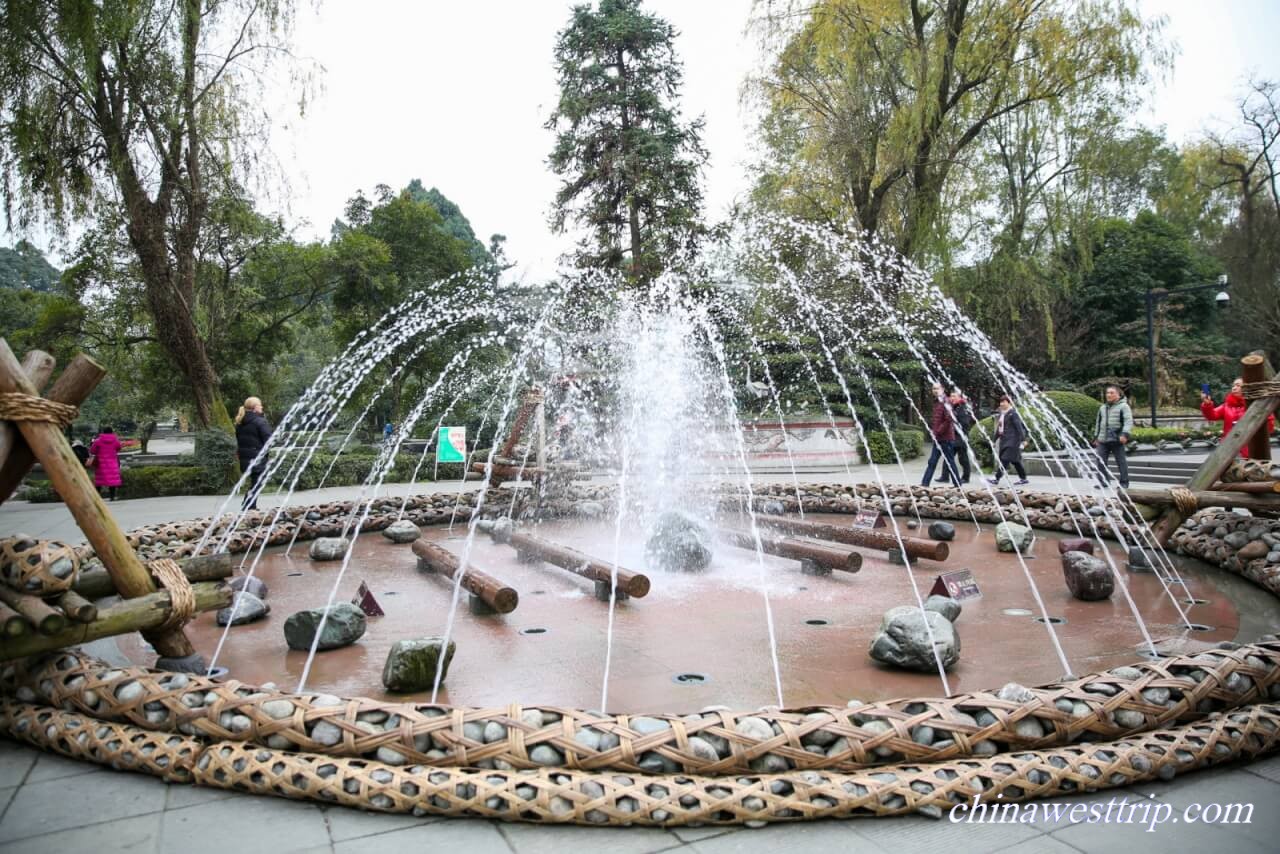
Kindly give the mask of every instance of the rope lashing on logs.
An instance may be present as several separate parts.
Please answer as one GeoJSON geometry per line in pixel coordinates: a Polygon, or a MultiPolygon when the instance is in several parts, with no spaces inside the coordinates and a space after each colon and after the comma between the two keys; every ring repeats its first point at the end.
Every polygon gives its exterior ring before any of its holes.
{"type": "Polygon", "coordinates": [[[1190,517],[1198,508],[1198,502],[1196,496],[1190,489],[1180,486],[1175,486],[1170,488],[1169,492],[1179,513],[1186,517],[1190,517]]]}
{"type": "Polygon", "coordinates": [[[1280,381],[1276,380],[1267,380],[1262,382],[1248,383],[1244,384],[1242,388],[1242,395],[1247,400],[1255,400],[1270,397],[1280,396],[1280,381]]]}
{"type": "Polygon", "coordinates": [[[149,566],[158,583],[169,592],[171,599],[170,615],[163,625],[164,629],[183,625],[191,619],[196,610],[195,596],[189,581],[176,561],[166,558],[150,562],[149,566]]]}
{"type": "Polygon", "coordinates": [[[74,422],[78,414],[78,407],[19,392],[0,393],[0,420],[51,422],[64,429],[74,422]]]}

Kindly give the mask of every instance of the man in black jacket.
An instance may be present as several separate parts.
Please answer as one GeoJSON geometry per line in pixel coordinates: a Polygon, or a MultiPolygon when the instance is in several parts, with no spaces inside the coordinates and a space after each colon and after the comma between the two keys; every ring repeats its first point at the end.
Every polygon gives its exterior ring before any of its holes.
{"type": "Polygon", "coordinates": [[[970,480],[972,471],[969,446],[967,441],[969,431],[975,421],[970,405],[963,396],[958,388],[953,388],[949,397],[952,415],[955,421],[956,429],[956,436],[954,444],[956,463],[961,470],[959,484],[967,484],[970,480]]]}
{"type": "Polygon", "coordinates": [[[272,435],[272,429],[263,414],[263,405],[258,397],[249,397],[238,411],[235,421],[236,426],[237,456],[242,475],[247,471],[249,476],[249,487],[245,494],[241,510],[258,510],[256,503],[267,466],[268,454],[259,455],[272,435]]]}

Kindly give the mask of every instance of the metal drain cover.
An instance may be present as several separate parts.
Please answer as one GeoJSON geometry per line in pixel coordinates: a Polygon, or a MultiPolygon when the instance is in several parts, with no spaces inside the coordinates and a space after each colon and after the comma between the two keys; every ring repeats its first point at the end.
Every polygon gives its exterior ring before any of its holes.
{"type": "Polygon", "coordinates": [[[806,625],[813,626],[825,626],[830,624],[830,621],[824,618],[811,618],[804,621],[806,625]]]}
{"type": "Polygon", "coordinates": [[[518,634],[525,635],[538,635],[547,633],[548,629],[541,627],[530,627],[528,628],[520,629],[518,634]]]}
{"type": "Polygon", "coordinates": [[[1053,624],[1064,624],[1068,621],[1065,618],[1053,616],[1049,617],[1046,622],[1045,617],[1037,616],[1032,619],[1037,622],[1043,623],[1047,622],[1053,624]]]}
{"type": "Polygon", "coordinates": [[[697,685],[706,684],[711,681],[710,677],[706,674],[693,672],[674,674],[671,678],[674,683],[682,685],[697,685]]]}

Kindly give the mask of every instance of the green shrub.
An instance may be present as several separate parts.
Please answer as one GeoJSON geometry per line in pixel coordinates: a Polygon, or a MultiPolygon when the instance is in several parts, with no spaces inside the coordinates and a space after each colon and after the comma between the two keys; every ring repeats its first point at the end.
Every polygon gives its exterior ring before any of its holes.
{"type": "Polygon", "coordinates": [[[1203,429],[1163,428],[1135,427],[1131,434],[1132,440],[1138,443],[1153,444],[1163,441],[1181,442],[1196,439],[1208,439],[1219,435],[1221,430],[1214,428],[1203,429]]]}
{"type": "Polygon", "coordinates": [[[201,470],[202,484],[202,491],[194,494],[215,494],[229,489],[236,481],[239,475],[236,463],[236,441],[234,437],[220,430],[211,429],[198,432],[195,438],[194,459],[197,467],[201,470]]]}
{"type": "Polygon", "coordinates": [[[62,502],[61,498],[48,480],[28,480],[23,485],[22,498],[33,503],[55,503],[62,502]]]}
{"type": "Polygon", "coordinates": [[[881,431],[866,432],[866,439],[873,463],[897,463],[894,453],[894,444],[902,460],[912,459],[920,455],[923,447],[923,432],[912,429],[893,430],[893,445],[889,441],[888,433],[881,431]]]}
{"type": "Polygon", "coordinates": [[[224,490],[211,488],[205,469],[197,466],[138,466],[123,470],[120,497],[130,499],[170,496],[219,494],[224,490]]]}

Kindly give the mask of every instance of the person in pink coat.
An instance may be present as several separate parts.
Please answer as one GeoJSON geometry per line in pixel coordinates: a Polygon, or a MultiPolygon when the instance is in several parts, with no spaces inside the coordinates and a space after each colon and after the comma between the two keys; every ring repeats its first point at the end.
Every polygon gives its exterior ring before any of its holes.
{"type": "Polygon", "coordinates": [[[104,425],[99,435],[94,439],[89,448],[91,464],[94,469],[94,483],[101,493],[105,492],[112,501],[116,500],[118,488],[122,483],[118,453],[122,444],[110,425],[104,425]]]}

